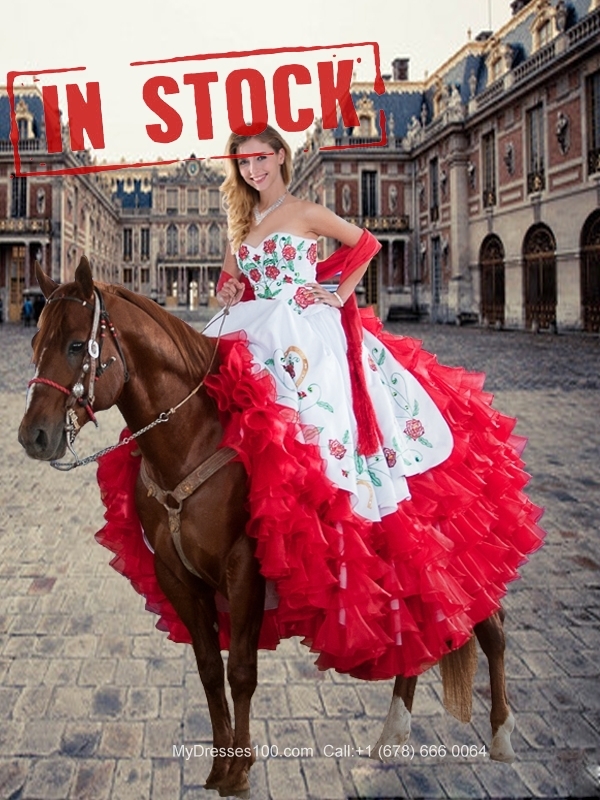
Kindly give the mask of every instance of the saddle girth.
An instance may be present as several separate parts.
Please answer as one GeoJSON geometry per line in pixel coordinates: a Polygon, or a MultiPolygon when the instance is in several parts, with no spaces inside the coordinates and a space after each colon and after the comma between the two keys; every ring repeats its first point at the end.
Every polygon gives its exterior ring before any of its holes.
{"type": "Polygon", "coordinates": [[[140,477],[146,488],[148,497],[153,497],[167,510],[169,528],[175,548],[181,561],[189,572],[197,577],[202,577],[194,568],[184,552],[181,540],[181,512],[183,505],[183,501],[193,494],[200,486],[222,467],[234,458],[238,454],[231,448],[226,447],[218,450],[178,484],[173,491],[165,491],[152,480],[148,474],[145,463],[142,459],[140,477]],[[167,503],[170,497],[178,505],[174,507],[167,503]]]}

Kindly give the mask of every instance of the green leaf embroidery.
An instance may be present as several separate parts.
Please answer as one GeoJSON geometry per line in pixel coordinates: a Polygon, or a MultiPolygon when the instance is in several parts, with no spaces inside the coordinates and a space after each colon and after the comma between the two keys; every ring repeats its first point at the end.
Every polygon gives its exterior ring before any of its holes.
{"type": "Polygon", "coordinates": [[[346,430],[343,437],[342,442],[342,444],[346,445],[349,443],[350,439],[350,435],[348,430],[346,430]]]}
{"type": "Polygon", "coordinates": [[[432,448],[432,444],[426,439],[424,437],[420,437],[418,440],[421,444],[427,447],[432,448]]]}
{"type": "Polygon", "coordinates": [[[317,400],[317,405],[334,414],[334,410],[332,406],[328,403],[324,401],[320,400],[318,402],[317,400]]]}
{"type": "Polygon", "coordinates": [[[357,474],[361,475],[364,471],[364,467],[363,460],[362,456],[358,455],[358,453],[355,453],[355,462],[357,474]]]}
{"type": "Polygon", "coordinates": [[[274,363],[274,359],[270,358],[271,359],[268,359],[264,362],[266,366],[274,366],[275,362],[274,363]]]}
{"type": "Polygon", "coordinates": [[[378,356],[377,363],[380,367],[382,365],[385,359],[385,351],[386,350],[382,349],[380,355],[378,356]]]}
{"type": "Polygon", "coordinates": [[[368,470],[368,473],[371,480],[374,486],[378,487],[382,487],[382,483],[380,479],[373,470],[368,470]]]}
{"type": "Polygon", "coordinates": [[[414,402],[412,414],[413,417],[417,417],[419,412],[419,405],[416,399],[414,402]]]}

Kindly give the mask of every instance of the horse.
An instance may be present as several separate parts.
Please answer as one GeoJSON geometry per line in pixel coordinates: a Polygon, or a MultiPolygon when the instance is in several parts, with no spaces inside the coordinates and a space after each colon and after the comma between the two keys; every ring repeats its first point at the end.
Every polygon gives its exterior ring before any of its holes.
{"type": "MultiPolygon", "coordinates": [[[[245,792],[249,787],[249,771],[255,759],[250,738],[250,704],[257,685],[257,654],[266,587],[255,554],[256,541],[245,533],[248,514],[246,509],[247,477],[240,461],[224,459],[183,503],[173,490],[200,466],[216,458],[223,433],[217,409],[202,383],[207,373],[218,369],[215,340],[206,338],[149,299],[116,285],[95,284],[88,260],[82,256],[73,282],[59,286],[36,265],[38,282],[47,300],[32,345],[36,371],[19,431],[19,441],[31,458],[46,461],[62,458],[73,437],[73,431],[95,417],[95,413],[116,405],[131,431],[146,430],[137,440],[147,478],[138,480],[135,505],[146,536],[154,552],[154,566],[159,584],[190,633],[199,673],[206,695],[213,733],[214,756],[205,786],[223,794],[245,792]],[[230,602],[231,636],[227,673],[233,704],[233,723],[225,693],[224,667],[217,632],[216,591],[230,602]],[[146,489],[166,487],[164,507],[146,489]],[[102,334],[100,350],[96,341],[99,324],[102,334]]],[[[474,627],[474,634],[464,646],[448,653],[440,662],[446,708],[463,721],[469,721],[477,639],[488,660],[491,688],[491,759],[510,763],[515,757],[509,738],[515,723],[509,708],[505,689],[503,613],[501,609],[474,627]]],[[[382,733],[371,754],[384,760],[408,742],[417,676],[395,678],[390,709],[382,733]]]]}

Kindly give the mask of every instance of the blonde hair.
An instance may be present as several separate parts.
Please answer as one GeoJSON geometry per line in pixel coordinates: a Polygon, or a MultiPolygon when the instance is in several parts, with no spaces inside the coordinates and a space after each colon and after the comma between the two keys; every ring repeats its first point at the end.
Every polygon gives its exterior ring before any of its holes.
{"type": "MultiPolygon", "coordinates": [[[[242,177],[239,171],[238,160],[234,158],[226,160],[226,170],[227,176],[220,189],[225,198],[228,217],[228,234],[234,254],[238,249],[245,239],[251,227],[253,210],[259,199],[259,192],[248,184],[242,177]]],[[[241,144],[253,138],[257,139],[266,144],[276,153],[284,148],[285,158],[281,168],[281,173],[284,184],[288,186],[291,179],[292,156],[290,147],[281,136],[277,130],[268,125],[262,133],[251,136],[232,133],[229,138],[226,147],[226,155],[236,155],[241,144]]]]}

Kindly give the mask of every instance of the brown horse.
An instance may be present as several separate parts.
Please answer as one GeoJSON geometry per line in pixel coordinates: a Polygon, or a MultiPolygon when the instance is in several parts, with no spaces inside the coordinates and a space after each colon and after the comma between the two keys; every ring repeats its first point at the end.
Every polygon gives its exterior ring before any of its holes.
{"type": "MultiPolygon", "coordinates": [[[[30,457],[48,461],[63,457],[68,446],[68,427],[84,425],[94,412],[117,405],[130,429],[138,432],[188,395],[211,368],[215,344],[149,300],[116,286],[94,285],[88,259],[82,258],[73,283],[58,286],[37,267],[39,284],[48,300],[33,343],[36,372],[18,438],[30,457]],[[92,343],[100,306],[103,319],[119,336],[104,336],[101,352],[92,343]]],[[[257,645],[263,615],[265,584],[254,556],[255,541],[245,535],[247,480],[242,464],[231,460],[215,472],[182,504],[179,543],[174,542],[172,518],[138,481],[136,500],[140,520],[154,552],[155,569],[160,586],[189,630],[211,717],[214,748],[219,748],[205,785],[227,795],[248,789],[248,772],[254,760],[250,739],[250,703],[257,684],[257,645]],[[231,639],[227,671],[234,707],[233,725],[225,695],[223,662],[219,650],[215,596],[217,590],[230,601],[231,639]]],[[[215,405],[202,387],[168,421],[147,431],[138,439],[145,469],[153,483],[171,490],[216,452],[223,434],[215,405]]],[[[473,629],[489,661],[492,696],[492,734],[491,759],[513,761],[510,734],[515,724],[505,694],[503,612],[498,612],[473,629]]],[[[475,636],[441,661],[446,707],[463,722],[470,718],[472,680],[476,661],[475,636]]],[[[382,734],[372,753],[377,757],[392,757],[409,738],[411,709],[417,679],[398,676],[395,682],[391,707],[382,734]]]]}

